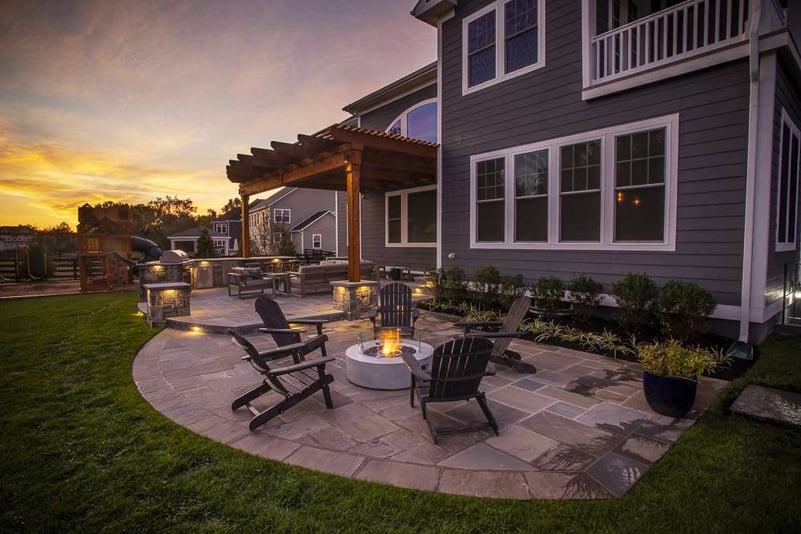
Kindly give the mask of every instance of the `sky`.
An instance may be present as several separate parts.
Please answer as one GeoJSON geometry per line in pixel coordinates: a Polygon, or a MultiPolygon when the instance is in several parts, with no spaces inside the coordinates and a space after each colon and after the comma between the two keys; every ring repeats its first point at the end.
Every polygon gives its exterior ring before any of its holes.
{"type": "Polygon", "coordinates": [[[42,229],[66,222],[75,230],[78,206],[110,200],[135,204],[169,196],[192,200],[200,215],[221,208],[229,198],[238,197],[237,185],[228,181],[224,171],[229,160],[253,147],[269,147],[270,141],[296,142],[298,133],[314,133],[347,117],[342,107],[436,59],[436,30],[408,14],[416,2],[407,0],[0,0],[0,225],[32,224],[42,229]]]}

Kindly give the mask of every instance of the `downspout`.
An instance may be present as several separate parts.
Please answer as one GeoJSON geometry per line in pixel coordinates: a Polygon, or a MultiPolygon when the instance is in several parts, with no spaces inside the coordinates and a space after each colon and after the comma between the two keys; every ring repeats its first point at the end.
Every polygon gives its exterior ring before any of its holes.
{"type": "Polygon", "coordinates": [[[751,302],[751,281],[753,261],[752,257],[754,246],[754,235],[753,220],[755,208],[755,196],[757,173],[757,124],[759,113],[759,83],[760,79],[759,34],[761,15],[761,0],[755,0],[752,5],[751,22],[749,33],[749,42],[750,90],[746,180],[746,187],[743,253],[739,342],[748,343],[749,337],[751,302]]]}

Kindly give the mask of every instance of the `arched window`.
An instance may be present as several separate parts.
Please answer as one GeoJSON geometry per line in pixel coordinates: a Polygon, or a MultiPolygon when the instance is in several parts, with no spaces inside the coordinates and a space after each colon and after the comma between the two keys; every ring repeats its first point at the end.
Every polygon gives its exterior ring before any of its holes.
{"type": "Polygon", "coordinates": [[[415,105],[402,113],[392,124],[387,130],[388,133],[433,142],[437,142],[437,102],[435,98],[415,105]]]}

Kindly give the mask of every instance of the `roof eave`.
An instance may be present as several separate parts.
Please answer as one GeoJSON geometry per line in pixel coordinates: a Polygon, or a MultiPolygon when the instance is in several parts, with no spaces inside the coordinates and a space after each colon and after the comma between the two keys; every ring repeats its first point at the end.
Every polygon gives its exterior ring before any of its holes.
{"type": "Polygon", "coordinates": [[[409,92],[417,88],[421,88],[436,83],[437,79],[437,62],[433,62],[381,88],[342,108],[346,113],[356,114],[375,107],[379,104],[409,92]]]}
{"type": "Polygon", "coordinates": [[[440,19],[454,10],[459,0],[419,0],[411,12],[414,17],[435,27],[437,27],[440,19]]]}

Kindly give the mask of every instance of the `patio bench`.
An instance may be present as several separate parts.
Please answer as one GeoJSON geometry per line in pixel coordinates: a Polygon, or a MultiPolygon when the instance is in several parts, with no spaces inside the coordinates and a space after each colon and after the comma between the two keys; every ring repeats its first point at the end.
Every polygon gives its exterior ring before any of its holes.
{"type": "Polygon", "coordinates": [[[259,268],[251,268],[235,267],[228,274],[228,295],[233,297],[235,293],[241,300],[244,296],[253,295],[264,294],[264,289],[269,287],[274,297],[275,291],[275,283],[273,277],[263,274],[259,268]]]}
{"type": "MultiPolygon", "coordinates": [[[[298,270],[290,273],[290,279],[291,293],[305,297],[308,294],[332,291],[331,281],[348,280],[348,262],[343,260],[329,260],[317,265],[301,265],[298,270]]],[[[370,260],[361,261],[361,270],[364,278],[371,275],[375,264],[370,260]]]]}

